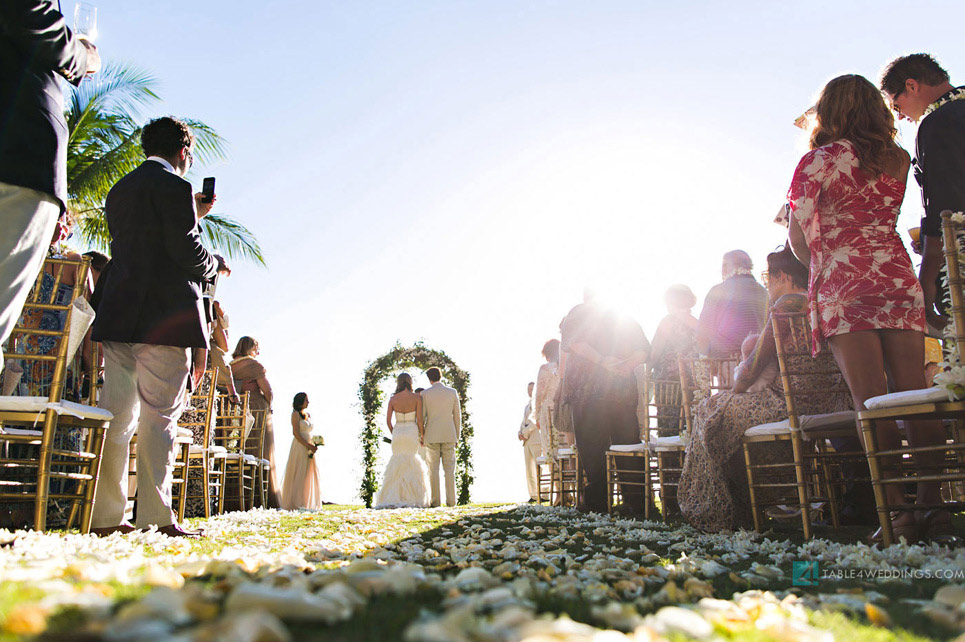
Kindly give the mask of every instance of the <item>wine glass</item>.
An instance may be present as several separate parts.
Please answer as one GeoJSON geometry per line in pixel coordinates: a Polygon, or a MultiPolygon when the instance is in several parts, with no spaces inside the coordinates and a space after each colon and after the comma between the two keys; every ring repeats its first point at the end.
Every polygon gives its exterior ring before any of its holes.
{"type": "Polygon", "coordinates": [[[77,37],[84,38],[92,43],[97,37],[97,8],[93,5],[79,1],[75,6],[74,15],[74,33],[77,37]]]}

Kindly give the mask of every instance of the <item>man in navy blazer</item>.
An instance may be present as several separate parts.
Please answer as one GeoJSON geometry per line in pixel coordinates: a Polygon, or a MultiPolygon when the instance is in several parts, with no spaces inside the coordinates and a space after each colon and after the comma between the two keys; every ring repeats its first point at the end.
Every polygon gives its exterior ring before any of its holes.
{"type": "Polygon", "coordinates": [[[168,116],[151,121],[142,131],[142,144],[147,160],[119,181],[110,191],[104,205],[111,239],[112,262],[98,284],[97,309],[92,338],[102,343],[105,362],[105,382],[99,405],[115,414],[106,436],[99,481],[93,506],[92,533],[130,532],[135,527],[125,520],[127,499],[128,453],[132,435],[137,431],[137,528],[155,527],[172,536],[198,535],[179,528],[171,506],[175,438],[190,367],[190,348],[208,348],[208,338],[200,285],[220,272],[230,272],[222,259],[208,252],[201,244],[197,220],[208,214],[214,201],[204,204],[183,176],[191,165],[194,137],[186,124],[168,116]]]}
{"type": "Polygon", "coordinates": [[[66,152],[67,130],[62,93],[58,81],[61,76],[76,86],[85,75],[100,70],[100,59],[96,49],[89,41],[73,37],[62,16],[53,3],[47,0],[3,0],[0,4],[0,344],[7,339],[17,320],[30,289],[42,265],[59,214],[64,211],[67,198],[66,173],[66,152]]]}

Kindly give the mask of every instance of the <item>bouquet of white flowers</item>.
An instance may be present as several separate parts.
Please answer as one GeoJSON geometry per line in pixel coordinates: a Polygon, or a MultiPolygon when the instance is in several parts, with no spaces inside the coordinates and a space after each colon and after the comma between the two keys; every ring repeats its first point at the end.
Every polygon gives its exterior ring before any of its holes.
{"type": "MultiPolygon", "coordinates": [[[[310,440],[312,444],[318,447],[324,446],[324,437],[320,435],[313,435],[310,440]]],[[[313,458],[314,452],[309,453],[309,458],[313,458]]]]}

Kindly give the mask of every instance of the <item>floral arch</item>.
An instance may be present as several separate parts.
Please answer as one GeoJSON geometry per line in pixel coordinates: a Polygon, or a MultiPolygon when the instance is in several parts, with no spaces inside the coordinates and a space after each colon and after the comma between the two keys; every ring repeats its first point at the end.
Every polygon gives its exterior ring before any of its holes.
{"type": "Polygon", "coordinates": [[[389,351],[371,362],[365,369],[358,393],[364,424],[360,433],[360,439],[363,455],[363,472],[360,490],[360,495],[367,507],[371,507],[379,485],[377,470],[379,444],[382,434],[382,411],[384,395],[380,387],[383,381],[405,370],[415,368],[423,371],[434,365],[442,371],[443,379],[457,391],[461,405],[462,423],[459,442],[456,448],[456,477],[458,504],[467,504],[470,500],[470,488],[474,480],[473,473],[471,442],[473,431],[467,406],[470,375],[443,352],[429,348],[419,341],[412,346],[404,347],[398,343],[389,351]]]}

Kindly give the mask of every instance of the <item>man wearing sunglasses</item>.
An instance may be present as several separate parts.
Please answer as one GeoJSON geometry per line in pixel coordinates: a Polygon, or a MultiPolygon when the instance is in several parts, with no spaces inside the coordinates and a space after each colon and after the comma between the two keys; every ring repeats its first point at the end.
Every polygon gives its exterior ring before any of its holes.
{"type": "Polygon", "coordinates": [[[58,76],[77,86],[86,74],[98,72],[101,64],[96,48],[89,41],[74,37],[54,3],[49,1],[3,0],[0,4],[0,343],[6,340],[17,320],[30,289],[41,267],[58,217],[66,210],[66,147],[68,134],[58,76]]]}
{"type": "Polygon", "coordinates": [[[940,330],[947,322],[938,292],[943,292],[940,275],[943,258],[941,219],[940,215],[943,210],[965,211],[965,87],[953,87],[948,74],[929,54],[920,53],[895,58],[886,68],[879,86],[899,118],[919,123],[914,164],[916,178],[921,186],[925,215],[921,223],[921,246],[922,260],[919,277],[924,292],[926,316],[929,325],[940,330]]]}

